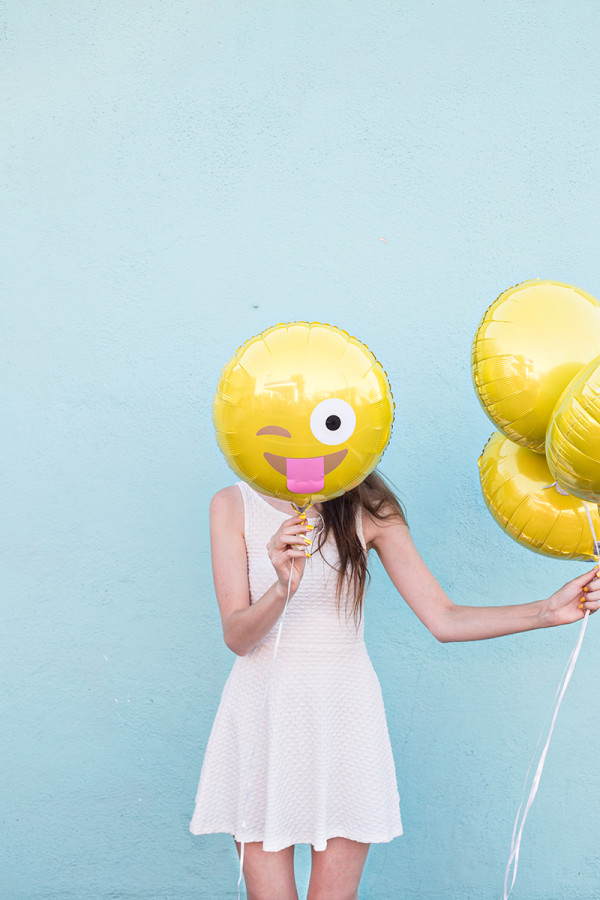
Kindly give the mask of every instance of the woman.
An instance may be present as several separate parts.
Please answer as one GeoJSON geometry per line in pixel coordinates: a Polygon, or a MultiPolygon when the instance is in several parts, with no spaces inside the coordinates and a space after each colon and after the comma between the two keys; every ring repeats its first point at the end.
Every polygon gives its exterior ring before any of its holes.
{"type": "Polygon", "coordinates": [[[373,472],[357,487],[338,498],[311,507],[307,520],[295,514],[291,504],[261,495],[243,482],[218,492],[211,502],[210,515],[213,574],[226,643],[238,656],[225,687],[206,752],[191,827],[193,833],[225,832],[233,834],[239,851],[244,840],[244,874],[249,900],[298,900],[293,865],[294,843],[312,844],[312,868],[307,900],[355,900],[370,843],[388,841],[402,833],[394,768],[380,689],[363,642],[362,606],[367,573],[367,553],[374,549],[397,590],[430,632],[441,642],[477,640],[574,622],[600,605],[600,575],[594,570],[569,582],[547,599],[512,606],[492,607],[458,606],[449,599],[426,566],[413,543],[400,504],[381,477],[373,472]],[[278,623],[290,597],[274,664],[278,623]],[[317,535],[307,560],[310,535],[317,535]]]}

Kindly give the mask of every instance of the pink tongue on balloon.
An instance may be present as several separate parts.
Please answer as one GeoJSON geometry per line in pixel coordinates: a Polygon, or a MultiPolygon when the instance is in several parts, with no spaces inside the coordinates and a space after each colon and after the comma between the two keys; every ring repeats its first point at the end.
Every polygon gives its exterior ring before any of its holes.
{"type": "Polygon", "coordinates": [[[324,486],[324,457],[316,457],[301,459],[287,458],[286,463],[287,485],[288,490],[292,493],[303,494],[311,494],[322,490],[324,486]]]}

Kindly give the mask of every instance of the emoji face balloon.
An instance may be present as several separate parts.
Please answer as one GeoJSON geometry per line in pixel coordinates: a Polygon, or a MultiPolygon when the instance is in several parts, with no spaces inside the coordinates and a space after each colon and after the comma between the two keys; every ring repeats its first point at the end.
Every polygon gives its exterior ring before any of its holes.
{"type": "Polygon", "coordinates": [[[214,400],[213,416],[218,444],[234,472],[261,492],[303,508],[311,503],[334,498],[355,487],[375,468],[389,440],[395,407],[386,374],[367,346],[336,327],[324,324],[299,322],[274,326],[246,342],[223,369],[214,400]]]}

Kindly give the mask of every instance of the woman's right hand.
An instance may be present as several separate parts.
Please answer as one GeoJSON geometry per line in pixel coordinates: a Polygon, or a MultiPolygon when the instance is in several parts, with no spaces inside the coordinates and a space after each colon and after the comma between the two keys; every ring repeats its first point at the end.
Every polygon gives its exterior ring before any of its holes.
{"type": "Polygon", "coordinates": [[[312,529],[302,517],[296,516],[283,522],[280,527],[267,544],[268,555],[277,575],[279,584],[287,594],[291,571],[290,597],[297,591],[304,572],[307,550],[310,545],[307,535],[312,529]]]}

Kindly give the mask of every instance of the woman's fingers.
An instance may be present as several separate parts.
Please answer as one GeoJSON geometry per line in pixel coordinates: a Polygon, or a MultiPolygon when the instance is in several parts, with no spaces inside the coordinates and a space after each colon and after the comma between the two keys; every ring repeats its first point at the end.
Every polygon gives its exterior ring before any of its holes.
{"type": "Polygon", "coordinates": [[[294,547],[289,547],[278,552],[272,559],[273,564],[276,566],[280,564],[285,564],[286,560],[301,558],[306,556],[306,550],[304,547],[300,548],[294,547]]]}
{"type": "Polygon", "coordinates": [[[592,614],[598,611],[598,609],[600,606],[600,602],[597,601],[593,603],[586,602],[578,606],[584,612],[589,612],[592,614]]]}
{"type": "Polygon", "coordinates": [[[600,607],[600,570],[595,568],[578,579],[581,592],[578,602],[579,609],[585,612],[595,613],[600,607]]]}
{"type": "Polygon", "coordinates": [[[600,599],[600,582],[595,581],[587,585],[582,588],[582,592],[585,597],[595,595],[597,599],[600,599]]]}
{"type": "Polygon", "coordinates": [[[299,516],[294,516],[284,522],[270,540],[267,545],[269,557],[281,583],[292,587],[292,592],[296,591],[303,574],[305,561],[310,552],[311,541],[307,534],[314,528],[299,516]]]}
{"type": "Polygon", "coordinates": [[[281,528],[277,534],[276,547],[281,548],[286,546],[299,545],[307,545],[311,543],[310,538],[307,538],[308,526],[300,524],[287,529],[281,528]]]}
{"type": "Polygon", "coordinates": [[[588,591],[583,593],[579,600],[579,608],[593,612],[595,612],[600,606],[600,591],[588,591]]]}
{"type": "Polygon", "coordinates": [[[574,579],[572,583],[578,586],[582,589],[593,587],[597,585],[600,590],[600,570],[597,565],[595,568],[574,579]]]}
{"type": "Polygon", "coordinates": [[[280,547],[298,542],[293,539],[300,537],[305,537],[307,533],[314,526],[309,526],[304,523],[298,523],[290,525],[284,523],[272,537],[267,546],[276,546],[280,547]]]}
{"type": "Polygon", "coordinates": [[[581,591],[585,599],[589,595],[597,594],[598,596],[593,599],[600,599],[600,577],[599,570],[595,569],[590,573],[586,573],[586,579],[580,587],[581,591]]]}
{"type": "Polygon", "coordinates": [[[314,526],[310,526],[305,522],[299,522],[301,523],[294,524],[287,526],[285,524],[279,529],[280,533],[294,535],[303,533],[307,533],[314,526]]]}

